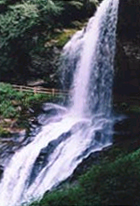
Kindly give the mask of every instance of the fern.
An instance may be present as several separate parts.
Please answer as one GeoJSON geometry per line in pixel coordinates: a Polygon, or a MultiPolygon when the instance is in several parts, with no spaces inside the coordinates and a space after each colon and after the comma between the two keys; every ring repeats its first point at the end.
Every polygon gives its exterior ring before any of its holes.
{"type": "Polygon", "coordinates": [[[22,35],[26,30],[30,28],[37,23],[38,15],[38,11],[36,6],[32,4],[24,3],[25,4],[20,4],[14,5],[9,7],[9,11],[4,14],[1,14],[0,17],[0,36],[1,34],[0,41],[0,47],[6,46],[11,39],[16,38],[22,35]]]}
{"type": "Polygon", "coordinates": [[[91,3],[95,5],[96,6],[100,5],[99,4],[99,1],[97,0],[89,0],[89,3],[91,3]]]}
{"type": "Polygon", "coordinates": [[[35,6],[37,5],[26,3],[22,4],[17,4],[13,6],[10,6],[9,8],[16,12],[21,12],[23,16],[27,17],[34,16],[39,17],[37,15],[38,11],[37,7],[35,6]]]}
{"type": "Polygon", "coordinates": [[[83,3],[79,1],[76,1],[72,0],[74,1],[69,1],[68,4],[73,6],[77,9],[79,10],[83,7],[83,3]]]}

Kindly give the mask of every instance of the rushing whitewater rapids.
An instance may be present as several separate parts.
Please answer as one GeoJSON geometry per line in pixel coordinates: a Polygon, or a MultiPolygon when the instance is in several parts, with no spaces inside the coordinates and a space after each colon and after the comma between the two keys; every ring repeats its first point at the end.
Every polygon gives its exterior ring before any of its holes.
{"type": "Polygon", "coordinates": [[[112,143],[111,137],[113,122],[111,115],[111,98],[113,79],[113,65],[115,50],[115,42],[118,6],[118,0],[104,0],[98,9],[95,16],[90,19],[87,27],[81,31],[77,32],[65,46],[63,50],[63,62],[62,64],[65,69],[64,73],[67,80],[67,69],[73,80],[71,87],[72,92],[68,106],[66,107],[49,103],[44,104],[44,113],[38,117],[39,121],[43,123],[41,130],[29,144],[16,151],[11,160],[5,169],[3,177],[0,186],[0,206],[19,206],[24,203],[26,204],[34,200],[41,198],[46,191],[51,189],[70,176],[78,165],[85,158],[89,156],[92,152],[99,151],[112,143]],[[41,159],[42,163],[38,164],[39,159],[41,159]]]}

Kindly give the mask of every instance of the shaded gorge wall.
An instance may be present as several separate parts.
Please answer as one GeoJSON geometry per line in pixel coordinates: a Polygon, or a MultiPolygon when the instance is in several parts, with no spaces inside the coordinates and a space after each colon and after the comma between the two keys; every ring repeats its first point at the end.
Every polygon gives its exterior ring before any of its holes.
{"type": "Polygon", "coordinates": [[[116,64],[114,84],[114,94],[120,95],[135,96],[140,95],[140,46],[139,48],[140,42],[140,1],[136,0],[130,0],[126,1],[122,0],[120,1],[119,12],[118,20],[117,39],[117,43],[116,60],[116,64]]]}

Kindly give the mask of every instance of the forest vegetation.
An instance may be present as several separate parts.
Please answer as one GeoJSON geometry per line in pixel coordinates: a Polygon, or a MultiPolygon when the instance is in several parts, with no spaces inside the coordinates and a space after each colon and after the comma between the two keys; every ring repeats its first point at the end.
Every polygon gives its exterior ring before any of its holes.
{"type": "Polygon", "coordinates": [[[85,21],[86,18],[93,14],[99,1],[95,0],[79,0],[75,1],[71,0],[68,1],[64,0],[26,0],[28,1],[16,0],[12,1],[8,0],[1,0],[0,3],[0,81],[17,82],[25,84],[27,80],[33,79],[40,78],[44,75],[47,79],[49,74],[52,74],[56,72],[53,68],[48,68],[52,66],[46,64],[44,70],[40,67],[43,66],[38,61],[41,61],[44,57],[48,59],[48,62],[54,61],[51,56],[53,44],[50,40],[58,38],[58,47],[62,47],[66,42],[70,36],[71,32],[65,35],[59,35],[63,32],[64,28],[69,28],[73,29],[78,27],[80,23],[79,21],[85,21]],[[35,69],[33,62],[37,61],[38,67],[37,65],[35,69]],[[45,42],[51,42],[48,44],[45,42]]]}

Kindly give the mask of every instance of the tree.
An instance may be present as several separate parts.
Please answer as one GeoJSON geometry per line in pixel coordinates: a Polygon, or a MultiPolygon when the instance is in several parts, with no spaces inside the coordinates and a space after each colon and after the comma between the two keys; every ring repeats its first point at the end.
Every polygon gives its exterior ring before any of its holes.
{"type": "Polygon", "coordinates": [[[33,47],[34,43],[34,35],[39,36],[39,33],[41,33],[45,30],[49,32],[56,26],[54,23],[54,18],[59,15],[60,15],[63,8],[60,4],[55,2],[51,0],[46,1],[44,0],[29,0],[25,2],[24,1],[18,2],[12,5],[7,5],[7,1],[1,1],[5,6],[5,12],[0,13],[0,80],[3,81],[6,79],[10,81],[9,77],[21,77],[19,78],[21,81],[25,81],[29,75],[30,56],[30,52],[33,47]],[[8,72],[11,75],[7,75],[8,72]]]}
{"type": "Polygon", "coordinates": [[[80,20],[86,17],[88,12],[87,11],[88,7],[86,6],[89,5],[89,10],[91,9],[90,5],[94,5],[94,10],[96,0],[58,0],[20,0],[0,0],[0,81],[6,80],[10,81],[10,78],[17,79],[23,81],[28,78],[30,70],[31,53],[34,49],[36,45],[42,44],[42,47],[53,32],[55,28],[62,27],[66,26],[75,20],[80,20]],[[11,73],[8,76],[7,73],[11,73]]]}

